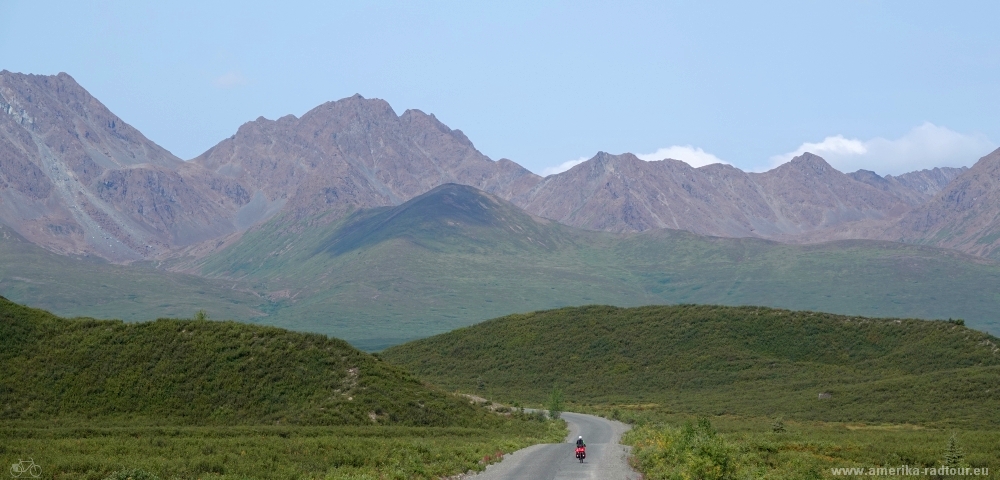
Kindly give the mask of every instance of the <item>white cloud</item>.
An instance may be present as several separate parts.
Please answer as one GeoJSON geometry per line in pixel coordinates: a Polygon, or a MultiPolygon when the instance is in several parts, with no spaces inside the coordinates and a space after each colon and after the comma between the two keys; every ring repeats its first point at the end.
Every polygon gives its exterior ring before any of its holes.
{"type": "Polygon", "coordinates": [[[553,167],[547,167],[542,170],[541,175],[544,177],[564,172],[577,165],[584,162],[589,159],[586,157],[582,157],[575,160],[571,160],[564,162],[557,166],[553,167]]]}
{"type": "Polygon", "coordinates": [[[953,167],[970,166],[978,159],[996,148],[995,144],[982,134],[964,134],[929,123],[924,123],[894,141],[879,137],[865,141],[845,138],[841,135],[827,137],[819,143],[804,143],[795,151],[770,157],[770,168],[778,166],[805,152],[810,152],[822,157],[835,168],[843,172],[851,172],[861,169],[871,170],[881,175],[891,174],[896,175],[912,171],[947,166],[953,167]]]}
{"type": "Polygon", "coordinates": [[[696,168],[707,165],[716,163],[729,164],[712,154],[705,152],[703,149],[694,147],[690,145],[680,146],[675,145],[665,148],[661,148],[652,153],[644,154],[638,154],[637,157],[646,161],[653,161],[662,160],[667,158],[682,161],[696,168]]]}
{"type": "Polygon", "coordinates": [[[868,150],[864,143],[855,139],[847,139],[840,135],[827,137],[823,141],[816,143],[805,142],[795,151],[771,157],[772,166],[777,166],[785,163],[789,161],[793,158],[807,152],[823,157],[829,161],[834,158],[858,156],[866,154],[868,150]]]}
{"type": "Polygon", "coordinates": [[[233,88],[246,84],[247,82],[246,78],[238,71],[230,71],[213,80],[213,84],[217,87],[226,89],[233,88]]]}

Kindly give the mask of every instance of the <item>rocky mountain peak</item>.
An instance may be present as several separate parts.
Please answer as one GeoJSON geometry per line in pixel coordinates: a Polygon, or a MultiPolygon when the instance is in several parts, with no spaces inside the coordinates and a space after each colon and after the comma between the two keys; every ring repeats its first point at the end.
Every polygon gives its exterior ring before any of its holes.
{"type": "Polygon", "coordinates": [[[373,122],[391,122],[398,121],[398,117],[390,105],[384,100],[375,98],[367,99],[359,94],[353,96],[324,103],[304,114],[301,120],[306,121],[314,121],[313,117],[338,121],[344,123],[352,121],[373,122]]]}
{"type": "Polygon", "coordinates": [[[639,159],[632,153],[625,153],[618,155],[611,154],[600,150],[595,156],[577,166],[574,166],[572,170],[578,168],[588,168],[592,172],[615,172],[625,168],[633,168],[640,163],[645,161],[639,159]]]}
{"type": "Polygon", "coordinates": [[[477,150],[469,139],[459,130],[453,130],[431,115],[418,110],[408,110],[398,117],[387,101],[356,96],[325,103],[309,111],[297,120],[292,117],[285,121],[258,120],[242,126],[237,135],[220,143],[192,161],[242,184],[253,195],[260,194],[262,203],[290,212],[299,217],[324,212],[343,212],[355,207],[361,208],[398,205],[443,183],[461,183],[510,198],[531,188],[539,179],[525,170],[494,162],[477,150]]]}
{"type": "Polygon", "coordinates": [[[809,152],[805,152],[786,163],[778,167],[774,170],[788,170],[797,171],[805,173],[813,172],[821,174],[833,171],[840,173],[830,165],[826,160],[819,156],[809,152]]]}
{"type": "Polygon", "coordinates": [[[847,175],[852,178],[863,183],[874,184],[885,184],[889,182],[886,179],[875,172],[868,170],[860,169],[847,175]]]}
{"type": "Polygon", "coordinates": [[[981,158],[974,165],[971,169],[975,169],[978,167],[989,169],[993,169],[1000,165],[1000,147],[985,156],[981,158]]]}

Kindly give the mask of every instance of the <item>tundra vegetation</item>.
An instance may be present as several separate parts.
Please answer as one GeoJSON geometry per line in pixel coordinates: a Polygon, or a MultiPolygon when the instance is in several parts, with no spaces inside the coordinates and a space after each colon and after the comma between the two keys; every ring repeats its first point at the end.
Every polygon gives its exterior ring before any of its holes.
{"type": "Polygon", "coordinates": [[[9,465],[31,457],[47,478],[98,479],[146,475],[152,478],[434,478],[480,468],[508,452],[539,442],[561,440],[565,434],[564,422],[546,421],[509,411],[492,411],[424,383],[407,372],[333,338],[261,326],[202,320],[161,320],[139,323],[87,319],[66,319],[0,299],[0,442],[0,458],[9,465]]]}
{"type": "Polygon", "coordinates": [[[478,379],[484,397],[543,405],[554,387],[565,393],[566,410],[596,413],[637,426],[623,440],[634,447],[636,466],[651,478],[819,478],[832,476],[831,467],[937,467],[959,456],[970,466],[1000,468],[1000,339],[964,326],[960,321],[868,318],[766,308],[681,305],[657,307],[621,308],[598,306],[559,309],[504,317],[382,351],[383,357],[446,389],[470,390],[478,379]]]}

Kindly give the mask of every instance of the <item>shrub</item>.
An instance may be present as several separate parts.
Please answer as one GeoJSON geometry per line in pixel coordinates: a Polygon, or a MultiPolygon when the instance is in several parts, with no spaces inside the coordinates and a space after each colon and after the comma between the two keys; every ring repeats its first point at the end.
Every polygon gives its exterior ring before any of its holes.
{"type": "Polygon", "coordinates": [[[786,428],[782,418],[777,418],[771,427],[773,433],[784,433],[786,430],[786,428]]]}
{"type": "Polygon", "coordinates": [[[547,404],[550,418],[554,420],[559,419],[564,407],[562,390],[557,389],[553,389],[549,397],[547,404]]]}
{"type": "Polygon", "coordinates": [[[943,460],[943,465],[950,467],[968,467],[968,465],[965,461],[965,454],[958,445],[956,435],[953,434],[950,438],[947,445],[943,460]]]}
{"type": "Polygon", "coordinates": [[[158,476],[154,474],[141,469],[127,469],[114,472],[103,480],[160,480],[158,476]]]}
{"type": "Polygon", "coordinates": [[[723,480],[735,478],[736,470],[734,455],[736,448],[718,436],[707,419],[700,419],[697,424],[687,423],[681,428],[661,426],[643,426],[628,432],[626,442],[633,444],[633,459],[638,469],[646,473],[649,480],[684,478],[694,478],[708,480],[723,480]]]}

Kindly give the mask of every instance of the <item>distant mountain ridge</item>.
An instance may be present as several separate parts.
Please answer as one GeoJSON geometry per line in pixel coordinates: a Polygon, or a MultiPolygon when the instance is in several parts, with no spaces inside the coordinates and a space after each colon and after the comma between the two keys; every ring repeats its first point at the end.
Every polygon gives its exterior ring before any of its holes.
{"type": "Polygon", "coordinates": [[[882,219],[900,214],[905,207],[899,197],[858,181],[832,168],[820,157],[806,153],[775,169],[764,173],[747,173],[729,165],[717,164],[696,168],[678,160],[643,161],[631,154],[613,155],[603,152],[561,174],[547,177],[526,195],[511,200],[536,215],[554,219],[566,224],[589,229],[622,232],[667,228],[686,230],[703,235],[776,239],[842,223],[871,218],[882,219]]]}
{"type": "Polygon", "coordinates": [[[975,199],[993,198],[1000,180],[1000,168],[936,169],[885,177],[863,170],[846,175],[808,152],[770,171],[752,174],[721,163],[696,169],[678,160],[643,161],[631,154],[613,155],[602,152],[565,172],[543,178],[506,159],[495,161],[480,153],[461,131],[449,128],[432,115],[411,109],[398,116],[385,101],[354,96],[320,105],[298,118],[289,114],[276,120],[256,119],[193,160],[184,163],[113,114],[67,75],[26,75],[4,71],[0,73],[0,220],[34,243],[61,254],[94,255],[117,263],[182,256],[200,258],[236,241],[243,233],[280,214],[304,223],[296,228],[309,228],[315,221],[332,222],[358,209],[395,206],[448,182],[470,186],[511,202],[528,213],[575,227],[612,232],[638,232],[665,228],[723,237],[754,237],[794,243],[812,243],[838,239],[867,238],[937,245],[987,257],[996,251],[998,204],[980,201],[974,207],[960,203],[966,189],[976,188],[975,199]]]}
{"type": "Polygon", "coordinates": [[[953,168],[948,166],[905,173],[898,176],[889,175],[882,177],[871,171],[861,170],[847,174],[852,178],[872,186],[878,189],[890,192],[912,206],[916,206],[925,203],[946,187],[954,179],[969,169],[968,167],[953,168]]]}

